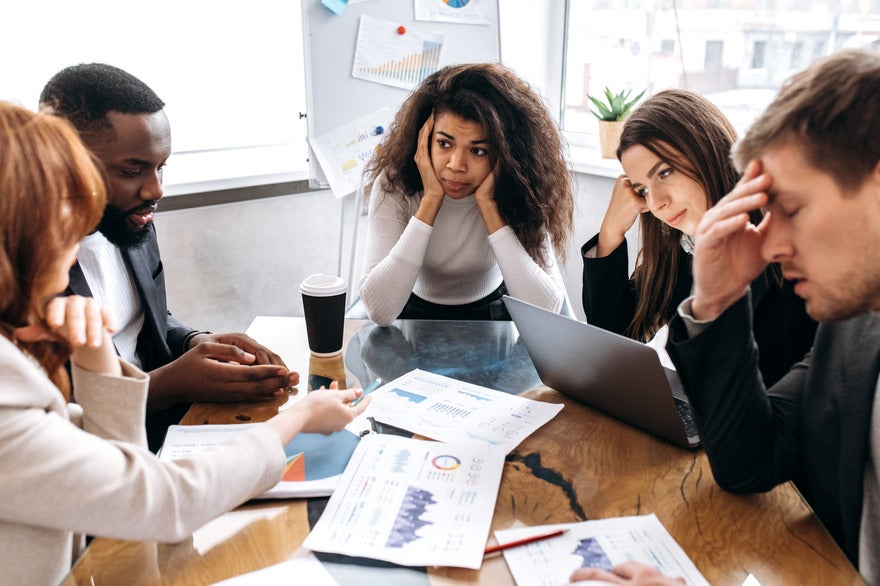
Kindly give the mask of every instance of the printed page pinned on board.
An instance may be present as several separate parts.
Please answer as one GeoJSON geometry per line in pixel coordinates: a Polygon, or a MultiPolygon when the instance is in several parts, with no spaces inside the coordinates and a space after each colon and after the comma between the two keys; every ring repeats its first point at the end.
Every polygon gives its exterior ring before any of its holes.
{"type": "Polygon", "coordinates": [[[374,112],[359,118],[319,136],[309,139],[309,144],[314,152],[335,196],[341,198],[357,191],[361,184],[363,170],[383,139],[391,119],[391,114],[389,108],[382,108],[374,112]]]}
{"type": "Polygon", "coordinates": [[[439,69],[444,41],[443,35],[419,30],[414,27],[401,27],[400,23],[362,15],[360,19],[352,73],[353,77],[373,82],[392,86],[407,90],[413,90],[426,78],[439,69]]]}

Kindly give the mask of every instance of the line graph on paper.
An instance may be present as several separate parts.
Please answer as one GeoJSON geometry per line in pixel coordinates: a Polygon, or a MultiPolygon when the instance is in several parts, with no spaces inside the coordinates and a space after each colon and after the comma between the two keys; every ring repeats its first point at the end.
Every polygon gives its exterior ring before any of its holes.
{"type": "Polygon", "coordinates": [[[352,76],[357,78],[411,90],[439,68],[443,44],[443,35],[413,30],[406,30],[405,34],[398,34],[398,25],[393,22],[362,15],[360,19],[352,76]]]}

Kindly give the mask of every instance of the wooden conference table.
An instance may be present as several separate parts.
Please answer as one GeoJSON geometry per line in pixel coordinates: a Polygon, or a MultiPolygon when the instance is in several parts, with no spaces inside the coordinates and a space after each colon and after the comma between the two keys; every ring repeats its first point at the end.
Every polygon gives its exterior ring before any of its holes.
{"type": "MultiPolygon", "coordinates": [[[[559,415],[527,439],[507,457],[491,529],[654,513],[713,586],[740,586],[750,572],[764,586],[799,584],[863,584],[858,574],[814,516],[793,486],[787,483],[766,494],[734,495],[716,485],[704,452],[680,449],[564,398],[550,388],[542,386],[511,322],[441,322],[401,320],[388,329],[361,320],[347,320],[343,355],[322,359],[309,354],[303,318],[257,317],[247,332],[280,354],[302,377],[297,393],[263,404],[196,404],[185,417],[184,424],[227,423],[264,420],[276,412],[279,405],[305,393],[310,381],[316,386],[326,378],[344,381],[347,386],[365,386],[379,376],[386,382],[416,367],[539,400],[566,403],[559,415]]],[[[208,584],[284,561],[298,549],[327,499],[250,502],[210,523],[179,545],[94,539],[63,585],[208,584]]],[[[488,555],[479,571],[456,568],[403,568],[384,563],[319,556],[339,584],[492,585],[514,584],[501,554],[488,555]]]]}

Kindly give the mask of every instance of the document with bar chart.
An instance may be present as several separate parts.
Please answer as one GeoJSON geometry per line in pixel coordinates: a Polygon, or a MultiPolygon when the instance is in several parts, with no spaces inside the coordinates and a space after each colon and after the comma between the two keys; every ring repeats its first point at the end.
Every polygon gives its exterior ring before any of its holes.
{"type": "Polygon", "coordinates": [[[500,448],[507,454],[528,436],[558,414],[564,405],[537,401],[487,388],[418,369],[415,369],[372,392],[371,403],[363,415],[349,425],[348,429],[357,433],[365,428],[364,420],[371,417],[377,421],[440,441],[460,443],[465,442],[500,448]]]}
{"type": "Polygon", "coordinates": [[[504,453],[475,445],[450,444],[381,434],[368,434],[360,441],[333,495],[303,545],[310,550],[377,559],[408,566],[450,566],[478,569],[481,565],[504,465],[504,453]]]}
{"type": "Polygon", "coordinates": [[[506,543],[546,533],[556,529],[567,529],[566,534],[503,551],[504,557],[518,586],[555,586],[567,583],[573,571],[587,567],[607,570],[626,561],[635,561],[655,567],[668,576],[681,577],[688,586],[710,586],[692,561],[654,514],[586,521],[577,523],[528,527],[494,531],[498,543],[506,543]]]}
{"type": "Polygon", "coordinates": [[[416,27],[405,28],[394,22],[363,15],[360,18],[352,72],[352,77],[413,91],[426,77],[438,70],[443,46],[444,35],[417,30],[416,27]]]}

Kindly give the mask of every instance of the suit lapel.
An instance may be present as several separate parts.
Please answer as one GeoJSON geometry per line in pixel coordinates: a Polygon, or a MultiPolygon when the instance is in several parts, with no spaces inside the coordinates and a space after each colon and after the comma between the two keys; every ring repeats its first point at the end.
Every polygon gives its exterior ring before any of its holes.
{"type": "Polygon", "coordinates": [[[163,331],[158,321],[160,316],[165,319],[162,311],[160,311],[158,299],[152,294],[153,288],[153,278],[150,272],[150,264],[146,252],[147,245],[134,248],[122,249],[122,255],[138,290],[141,300],[144,305],[145,319],[149,321],[150,327],[157,333],[163,331]]]}
{"type": "Polygon", "coordinates": [[[68,295],[72,294],[87,297],[91,297],[92,293],[86,279],[81,267],[77,261],[71,268],[69,272],[69,284],[66,293],[68,295]]]}

